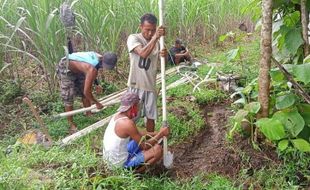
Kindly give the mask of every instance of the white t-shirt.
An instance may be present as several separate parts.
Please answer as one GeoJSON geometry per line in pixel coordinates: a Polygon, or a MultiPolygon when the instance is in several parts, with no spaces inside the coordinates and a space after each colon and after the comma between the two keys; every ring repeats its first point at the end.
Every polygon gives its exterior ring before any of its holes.
{"type": "Polygon", "coordinates": [[[115,126],[118,120],[124,119],[128,117],[125,117],[119,118],[115,120],[115,114],[110,121],[105,131],[103,141],[103,157],[108,163],[110,167],[112,165],[118,167],[122,167],[125,162],[126,161],[128,156],[127,145],[129,142],[130,137],[124,138],[119,137],[115,132],[115,126]]]}
{"type": "Polygon", "coordinates": [[[148,91],[156,92],[156,83],[157,65],[159,61],[159,43],[157,42],[152,52],[151,53],[148,57],[149,58],[144,59],[137,54],[133,51],[137,46],[142,45],[143,47],[147,45],[148,41],[145,39],[141,33],[137,34],[131,34],[128,38],[127,43],[130,59],[130,70],[128,80],[128,84],[127,82],[128,87],[131,87],[148,91]]]}

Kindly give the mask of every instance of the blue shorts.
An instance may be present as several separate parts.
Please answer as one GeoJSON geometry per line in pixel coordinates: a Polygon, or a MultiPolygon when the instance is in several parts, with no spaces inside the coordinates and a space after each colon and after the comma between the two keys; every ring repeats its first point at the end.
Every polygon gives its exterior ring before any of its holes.
{"type": "Polygon", "coordinates": [[[128,157],[125,163],[124,162],[124,167],[127,168],[134,168],[139,166],[143,164],[144,162],[144,155],[141,149],[140,149],[138,144],[133,140],[131,140],[127,145],[128,157]]]}

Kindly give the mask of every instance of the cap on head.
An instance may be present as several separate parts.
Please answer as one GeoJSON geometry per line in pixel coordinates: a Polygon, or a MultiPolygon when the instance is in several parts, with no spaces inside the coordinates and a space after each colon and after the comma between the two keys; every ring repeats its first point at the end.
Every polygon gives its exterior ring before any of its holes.
{"type": "Polygon", "coordinates": [[[139,103],[139,97],[136,93],[130,92],[126,92],[122,95],[121,100],[121,104],[118,110],[120,112],[125,112],[129,110],[132,106],[138,103],[139,103]]]}
{"type": "Polygon", "coordinates": [[[107,52],[103,54],[102,63],[102,68],[108,69],[112,69],[116,66],[117,60],[117,55],[115,53],[111,52],[107,52]]]}

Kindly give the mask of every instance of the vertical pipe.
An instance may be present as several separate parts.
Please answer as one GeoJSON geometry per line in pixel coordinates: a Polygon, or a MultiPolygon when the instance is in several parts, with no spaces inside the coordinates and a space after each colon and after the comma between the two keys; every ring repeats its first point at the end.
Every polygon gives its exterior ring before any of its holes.
{"type": "MultiPolygon", "coordinates": [[[[162,88],[162,112],[163,124],[167,122],[166,103],[166,93],[165,74],[165,57],[160,57],[161,66],[161,70],[162,88]]],[[[164,25],[163,14],[164,16],[163,3],[164,3],[163,0],[159,0],[159,26],[163,26],[164,25]]],[[[164,159],[164,163],[166,158],[167,152],[167,138],[165,137],[163,137],[163,145],[164,159]]],[[[159,43],[160,43],[160,50],[163,50],[164,48],[164,36],[161,36],[159,43]]]]}

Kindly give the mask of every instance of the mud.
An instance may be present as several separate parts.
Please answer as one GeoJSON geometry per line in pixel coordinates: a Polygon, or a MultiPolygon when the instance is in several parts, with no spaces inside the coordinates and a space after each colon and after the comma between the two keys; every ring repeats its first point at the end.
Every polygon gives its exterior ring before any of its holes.
{"type": "Polygon", "coordinates": [[[261,151],[255,150],[249,142],[249,138],[243,138],[239,136],[232,142],[228,142],[226,138],[225,138],[227,130],[227,124],[230,116],[233,114],[227,103],[218,104],[204,107],[204,114],[206,123],[206,127],[198,133],[198,135],[193,137],[189,137],[189,139],[182,143],[169,148],[174,154],[174,165],[172,169],[166,171],[169,176],[173,178],[184,179],[190,178],[200,173],[208,174],[209,173],[215,173],[223,175],[233,179],[237,177],[241,169],[247,169],[249,176],[255,170],[265,167],[278,162],[276,153],[272,150],[263,150],[261,151]]]}

